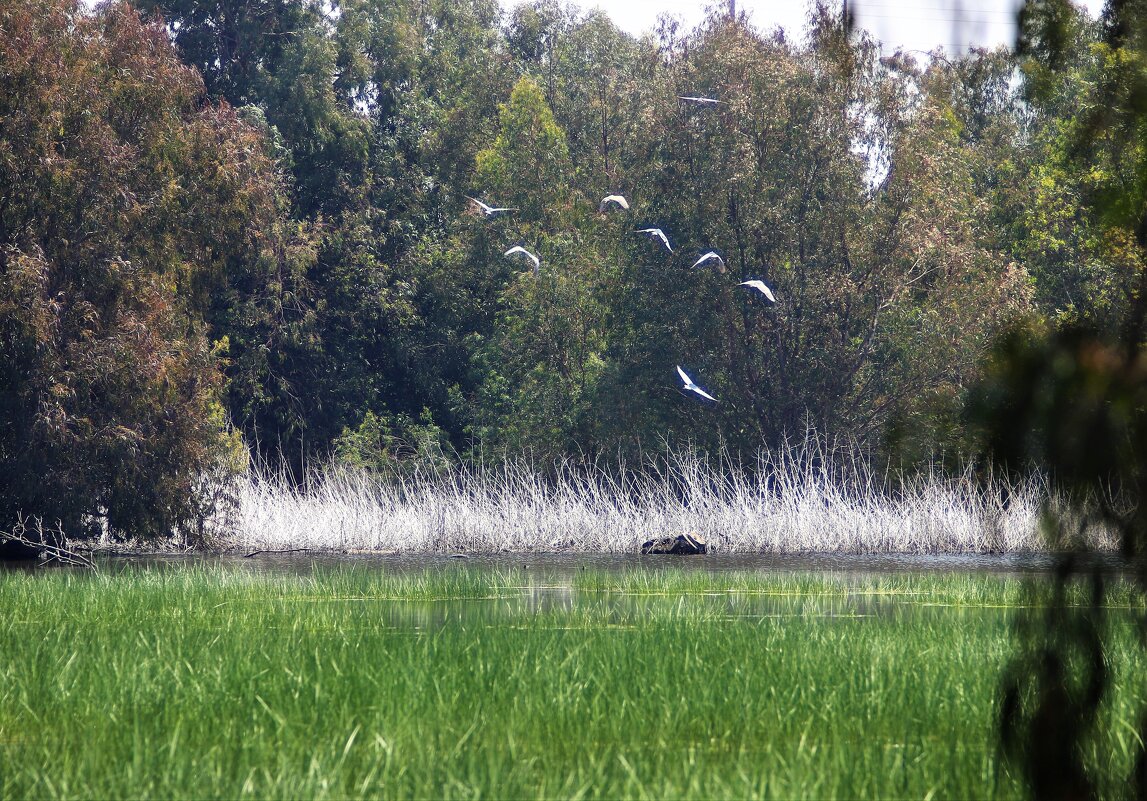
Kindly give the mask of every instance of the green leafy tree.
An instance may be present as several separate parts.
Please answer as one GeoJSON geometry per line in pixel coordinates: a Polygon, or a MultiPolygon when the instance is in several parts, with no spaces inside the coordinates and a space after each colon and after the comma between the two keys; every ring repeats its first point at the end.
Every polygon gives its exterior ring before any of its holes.
{"type": "MultiPolygon", "coordinates": [[[[1076,154],[1096,146],[1084,132],[1090,115],[1079,113],[1095,100],[1089,94],[1091,84],[1113,65],[1103,63],[1109,51],[1099,43],[1102,28],[1083,14],[1049,5],[1046,13],[1054,15],[1057,43],[1054,58],[1047,50],[1047,41],[1041,37],[1027,40],[1031,55],[1021,62],[1033,110],[1029,131],[1032,166],[1024,190],[1026,199],[1015,236],[1015,253],[1030,267],[1040,311],[1060,327],[1090,326],[1114,335],[1123,323],[1123,315],[1132,307],[1140,268],[1136,245],[1124,226],[1107,226],[1092,200],[1121,180],[1119,159],[1107,158],[1081,171],[1076,154]]],[[[1031,7],[1025,17],[1029,26],[1037,22],[1031,7]]]]}
{"type": "MultiPolygon", "coordinates": [[[[243,107],[291,178],[294,246],[275,262],[283,280],[239,282],[211,305],[212,335],[229,341],[228,406],[249,440],[304,460],[325,455],[341,430],[355,430],[369,410],[377,417],[430,415],[459,450],[479,440],[547,452],[594,452],[672,437],[748,451],[813,425],[876,445],[890,419],[959,442],[957,409],[992,334],[1032,303],[1026,256],[1039,250],[1039,224],[1023,221],[1031,148],[1020,154],[1023,112],[1010,88],[1011,61],[997,53],[919,67],[903,55],[881,60],[873,41],[848,33],[825,7],[814,10],[812,38],[802,45],[719,12],[687,35],[666,27],[658,40],[627,37],[601,14],[547,1],[518,6],[501,29],[494,2],[348,0],[333,10],[304,0],[236,4],[152,2],[185,60],[203,70],[209,93],[243,107]],[[705,408],[680,393],[674,365],[683,364],[722,399],[705,408]],[[466,194],[519,210],[496,220],[476,218],[466,194]],[[501,256],[514,243],[543,257],[539,275],[501,256]],[[774,307],[737,285],[744,278],[763,278],[779,295],[774,307]],[[628,196],[630,211],[598,214],[598,201],[611,192],[628,196]],[[645,225],[667,230],[676,253],[633,233],[645,225]],[[725,256],[724,270],[688,269],[709,248],[725,256]],[[676,97],[702,93],[724,101],[711,108],[682,103],[676,97]]],[[[1050,268],[1034,274],[1037,298],[1056,294],[1050,268]]]]}
{"type": "MultiPolygon", "coordinates": [[[[672,255],[632,236],[609,284],[611,325],[601,403],[614,411],[605,440],[636,434],[648,442],[669,431],[712,447],[729,445],[743,452],[803,431],[806,425],[878,445],[888,421],[954,411],[994,333],[1028,306],[1027,276],[1000,252],[995,228],[979,224],[988,207],[980,198],[988,181],[968,166],[991,161],[988,145],[975,138],[953,108],[953,86],[971,84],[941,66],[924,73],[903,59],[880,62],[871,40],[851,40],[823,8],[813,20],[814,39],[805,47],[759,34],[740,20],[718,16],[665,52],[664,69],[649,80],[651,96],[637,99],[635,117],[642,121],[618,156],[645,223],[666,229],[678,250],[672,255]],[[674,365],[682,364],[720,399],[716,407],[705,407],[680,393],[674,365]],[[736,285],[747,278],[763,279],[777,294],[775,306],[736,285]],[[725,267],[689,269],[696,257],[712,248],[724,255],[725,267]],[[711,107],[675,102],[680,95],[705,95],[723,101],[711,107]]],[[[986,120],[1004,115],[987,106],[986,120]]]]}
{"type": "MultiPolygon", "coordinates": [[[[476,354],[476,365],[483,376],[475,396],[473,432],[484,445],[530,451],[546,456],[569,452],[589,440],[592,428],[594,390],[602,363],[600,355],[604,345],[604,311],[598,299],[599,269],[588,205],[571,187],[573,170],[565,134],[556,121],[538,84],[528,77],[520,78],[499,113],[499,133],[489,148],[476,154],[475,184],[490,188],[499,201],[519,207],[513,223],[518,239],[542,260],[540,267],[521,261],[499,297],[495,328],[476,354]]],[[[493,271],[505,258],[500,244],[487,255],[493,271]]]]}
{"type": "Polygon", "coordinates": [[[338,48],[330,33],[331,23],[318,3],[301,0],[208,0],[140,0],[140,11],[161,15],[183,60],[201,72],[209,98],[227,102],[235,106],[257,105],[282,137],[291,158],[288,165],[295,182],[296,199],[300,216],[333,215],[353,201],[363,186],[368,158],[369,126],[343,102],[354,89],[334,83],[339,57],[338,48]]]}
{"type": "Polygon", "coordinates": [[[356,54],[361,101],[374,129],[371,162],[371,184],[362,208],[344,216],[328,237],[329,251],[321,261],[322,328],[328,375],[339,378],[326,387],[326,422],[353,428],[368,409],[380,418],[398,415],[418,419],[427,408],[460,449],[465,444],[466,412],[462,397],[473,392],[472,344],[492,328],[494,299],[504,285],[502,264],[490,274],[462,244],[474,231],[465,194],[477,152],[486,145],[497,114],[498,87],[510,88],[497,49],[498,6],[490,2],[441,2],[413,4],[366,2],[345,6],[337,35],[341,50],[356,54]]]}
{"type": "Polygon", "coordinates": [[[1014,143],[1019,137],[1021,115],[1017,96],[1008,86],[1013,62],[1004,51],[972,54],[953,62],[935,59],[925,72],[908,74],[920,91],[917,101],[906,109],[892,140],[888,174],[881,186],[881,213],[870,258],[878,258],[881,249],[892,254],[897,272],[887,296],[884,329],[878,333],[876,357],[864,370],[865,381],[875,390],[877,405],[870,419],[880,425],[888,424],[881,407],[895,411],[894,422],[904,456],[906,439],[915,439],[920,458],[933,458],[938,451],[966,451],[969,446],[959,415],[995,336],[1034,311],[1031,280],[1024,263],[1009,253],[1014,219],[1022,214],[1020,195],[1023,177],[1014,143]]]}
{"type": "Polygon", "coordinates": [[[504,203],[520,210],[516,218],[535,229],[552,229],[561,222],[569,222],[574,199],[570,191],[571,161],[565,133],[558,125],[538,84],[524,75],[514,87],[507,102],[499,110],[499,132],[490,146],[477,154],[474,183],[504,203]]]}
{"type": "MultiPolygon", "coordinates": [[[[418,415],[425,406],[447,422],[456,406],[450,388],[466,383],[470,353],[461,343],[474,318],[473,304],[457,302],[458,288],[437,271],[443,260],[423,258],[449,240],[465,202],[460,190],[484,141],[486,122],[496,114],[493,88],[505,84],[497,55],[497,5],[491,1],[418,3],[348,0],[333,10],[304,0],[236,4],[224,1],[206,4],[167,0],[145,6],[159,13],[185,61],[204,71],[208,92],[260,117],[293,188],[292,214],[301,237],[315,241],[313,257],[292,260],[293,271],[267,286],[281,295],[263,299],[284,308],[283,324],[263,338],[261,347],[233,360],[228,405],[249,442],[259,447],[263,458],[288,460],[299,475],[308,460],[325,457],[341,429],[357,425],[365,413],[418,415]]],[[[217,336],[246,340],[239,330],[258,318],[242,293],[223,300],[213,318],[217,336]]],[[[461,423],[450,429],[460,437],[461,423]]]]}

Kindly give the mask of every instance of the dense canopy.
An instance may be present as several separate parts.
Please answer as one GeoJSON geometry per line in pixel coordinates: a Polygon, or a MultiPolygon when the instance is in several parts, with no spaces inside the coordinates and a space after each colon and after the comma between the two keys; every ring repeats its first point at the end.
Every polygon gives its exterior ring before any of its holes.
{"type": "MultiPolygon", "coordinates": [[[[925,57],[886,53],[823,6],[813,11],[805,41],[717,12],[694,31],[667,25],[639,40],[620,32],[603,14],[542,0],[503,15],[494,0],[245,0],[108,2],[91,11],[75,0],[0,1],[0,530],[22,515],[145,535],[193,525],[205,504],[201,479],[242,449],[296,471],[333,454],[381,469],[511,452],[546,459],[629,456],[670,443],[743,455],[811,429],[880,451],[892,429],[908,455],[962,447],[967,435],[958,413],[994,338],[1018,320],[1119,328],[1142,254],[1070,199],[1113,177],[1081,177],[1064,163],[1077,78],[1043,79],[1037,103],[1008,51],[925,57]],[[719,402],[683,390],[677,365],[719,402]],[[516,246],[539,259],[505,257],[516,246]]],[[[1062,56],[1084,72],[1094,57],[1095,26],[1079,16],[1062,56]]]]}

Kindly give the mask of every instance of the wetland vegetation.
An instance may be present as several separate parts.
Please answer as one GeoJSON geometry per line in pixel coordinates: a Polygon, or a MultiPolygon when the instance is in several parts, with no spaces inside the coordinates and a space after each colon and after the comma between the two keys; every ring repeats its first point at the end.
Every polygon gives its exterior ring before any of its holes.
{"type": "MultiPolygon", "coordinates": [[[[1047,547],[1039,528],[1039,515],[1050,494],[1047,483],[1037,478],[987,480],[970,469],[879,473],[851,447],[834,448],[812,436],[801,443],[761,452],[749,466],[728,459],[711,461],[693,453],[664,453],[632,469],[564,462],[545,472],[523,460],[388,477],[360,469],[319,470],[303,483],[252,471],[234,483],[233,517],[220,527],[216,544],[228,548],[370,550],[414,553],[563,551],[625,553],[656,536],[692,531],[719,553],[906,553],[1031,552],[1047,547]]],[[[1088,525],[1084,538],[1089,547],[1112,551],[1117,539],[1109,525],[1088,525]]]]}
{"type": "MultiPolygon", "coordinates": [[[[420,571],[389,571],[361,563],[291,572],[231,564],[105,566],[101,572],[0,573],[0,795],[7,798],[359,798],[634,798],[1021,797],[1022,782],[1001,760],[995,740],[1000,672],[1014,650],[1011,628],[1018,609],[1038,603],[1039,593],[1013,576],[958,573],[870,574],[574,570],[561,575],[524,567],[478,570],[458,562],[420,571]]],[[[1137,597],[1118,581],[1109,596],[1114,686],[1092,746],[1110,760],[1111,777],[1126,771],[1133,756],[1129,727],[1146,667],[1131,625],[1137,597]]],[[[1086,593],[1076,588],[1071,603],[1085,603],[1086,593]]]]}
{"type": "Polygon", "coordinates": [[[810,4],[806,35],[756,29],[730,2],[687,31],[668,21],[641,38],[622,33],[602,12],[535,0],[506,13],[492,0],[0,0],[0,548],[40,548],[64,538],[92,542],[417,551],[629,550],[650,536],[696,531],[721,551],[952,552],[1063,550],[1054,581],[1021,587],[1001,576],[866,577],[579,572],[558,588],[519,572],[317,570],[302,576],[215,567],[0,573],[0,797],[293,796],[600,797],[986,796],[1147,797],[1147,706],[1134,630],[1147,580],[1147,5],[1111,0],[1097,20],[1065,0],[1023,2],[1016,48],[958,54],[886,52],[838,6],[810,4]],[[1114,579],[1075,552],[1117,548],[1137,584],[1114,579]]]}

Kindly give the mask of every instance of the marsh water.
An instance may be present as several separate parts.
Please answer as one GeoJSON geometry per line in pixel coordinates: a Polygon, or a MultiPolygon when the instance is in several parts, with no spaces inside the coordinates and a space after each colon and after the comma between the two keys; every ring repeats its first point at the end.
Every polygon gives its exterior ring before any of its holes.
{"type": "MultiPolygon", "coordinates": [[[[218,564],[226,568],[274,574],[308,575],[318,570],[352,569],[388,573],[409,573],[459,569],[512,571],[570,579],[581,571],[618,572],[676,570],[724,573],[840,574],[842,578],[877,575],[953,573],[1026,576],[1053,575],[1061,558],[1051,553],[978,554],[831,553],[713,554],[702,556],[687,556],[598,553],[387,554],[310,551],[281,552],[264,551],[251,556],[200,554],[159,554],[112,556],[102,562],[112,570],[132,565],[176,568],[181,565],[218,564]]],[[[1086,565],[1097,565],[1106,572],[1121,572],[1123,564],[1117,554],[1089,554],[1086,565]]]]}
{"type": "MultiPolygon", "coordinates": [[[[1053,554],[805,554],[711,555],[692,557],[573,553],[458,555],[385,555],[318,552],[264,553],[252,556],[192,554],[102,557],[98,561],[100,572],[160,572],[207,568],[226,576],[250,576],[286,580],[284,593],[267,598],[270,603],[354,604],[367,607],[381,625],[400,628],[434,628],[450,624],[495,625],[527,615],[568,612],[570,624],[576,624],[577,612],[589,608],[623,626],[656,607],[663,611],[667,603],[684,614],[703,614],[712,619],[764,619],[793,616],[850,619],[900,613],[920,600],[910,588],[914,577],[925,579],[941,574],[988,580],[1026,577],[1038,583],[1053,576],[1058,560],[1053,554]],[[376,577],[437,577],[489,575],[493,589],[476,597],[395,598],[392,594],[341,596],[305,589],[307,579],[346,572],[376,577]],[[601,582],[583,581],[578,576],[619,577],[668,572],[713,575],[713,592],[700,583],[683,593],[656,592],[656,580],[645,590],[602,589],[601,582]],[[762,585],[780,586],[786,578],[803,579],[805,590],[780,592],[740,590],[721,580],[736,574],[762,578],[762,585]],[[300,579],[298,593],[291,590],[293,577],[300,579]]],[[[1122,571],[1117,556],[1091,556],[1092,562],[1113,575],[1122,571]]],[[[960,610],[960,614],[978,614],[973,605],[960,610]]]]}

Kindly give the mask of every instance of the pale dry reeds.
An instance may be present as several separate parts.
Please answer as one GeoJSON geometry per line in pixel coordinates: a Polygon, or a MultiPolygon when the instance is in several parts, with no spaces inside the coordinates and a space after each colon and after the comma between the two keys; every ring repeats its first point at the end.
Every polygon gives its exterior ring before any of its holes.
{"type": "MultiPolygon", "coordinates": [[[[608,469],[564,461],[543,472],[523,460],[457,468],[443,473],[381,478],[363,471],[329,467],[297,486],[263,471],[250,471],[235,487],[237,506],[223,543],[234,548],[368,550],[407,553],[580,551],[613,553],[632,552],[652,537],[687,532],[698,534],[718,553],[810,552],[966,553],[1038,551],[1047,548],[1040,532],[1041,512],[1048,492],[1046,482],[1033,478],[1020,482],[974,480],[971,471],[878,472],[852,450],[807,440],[802,445],[762,452],[750,470],[721,459],[719,466],[690,453],[667,451],[638,470],[608,469]]],[[[1092,547],[1113,547],[1113,537],[1101,531],[1090,533],[1092,547]]]]}

